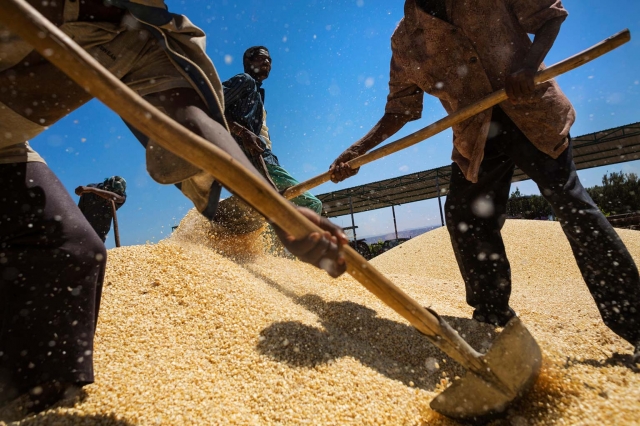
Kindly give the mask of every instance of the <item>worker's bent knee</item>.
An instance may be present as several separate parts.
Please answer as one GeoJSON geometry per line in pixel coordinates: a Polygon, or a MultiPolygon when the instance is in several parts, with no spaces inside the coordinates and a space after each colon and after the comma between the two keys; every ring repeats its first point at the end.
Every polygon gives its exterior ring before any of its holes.
{"type": "Polygon", "coordinates": [[[95,239],[92,235],[91,240],[87,242],[87,248],[88,248],[86,261],[93,263],[97,266],[103,267],[106,266],[107,258],[107,250],[102,240],[95,234],[95,239]]]}
{"type": "Polygon", "coordinates": [[[181,110],[180,120],[184,126],[208,139],[208,134],[212,132],[230,134],[224,126],[213,119],[201,108],[198,106],[188,106],[181,110]]]}
{"type": "Polygon", "coordinates": [[[97,273],[105,268],[107,259],[107,251],[105,245],[95,231],[90,227],[82,229],[80,224],[78,224],[78,232],[74,232],[65,243],[61,249],[68,255],[68,266],[71,266],[78,271],[78,278],[91,281],[95,279],[97,273]]]}

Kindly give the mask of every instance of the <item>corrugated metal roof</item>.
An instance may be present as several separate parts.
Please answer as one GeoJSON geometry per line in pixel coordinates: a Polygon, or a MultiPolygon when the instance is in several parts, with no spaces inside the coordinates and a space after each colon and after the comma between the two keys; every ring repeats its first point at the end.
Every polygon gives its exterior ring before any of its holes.
{"type": "MultiPolygon", "coordinates": [[[[316,195],[323,203],[323,211],[326,216],[333,217],[345,215],[350,213],[349,197],[352,199],[354,213],[378,209],[437,197],[438,191],[442,196],[448,193],[451,170],[451,165],[442,167],[328,193],[316,195]]],[[[578,170],[636,160],[640,159],[640,122],[573,138],[573,151],[574,161],[578,170]]],[[[517,167],[512,182],[525,180],[529,177],[517,167]]]]}

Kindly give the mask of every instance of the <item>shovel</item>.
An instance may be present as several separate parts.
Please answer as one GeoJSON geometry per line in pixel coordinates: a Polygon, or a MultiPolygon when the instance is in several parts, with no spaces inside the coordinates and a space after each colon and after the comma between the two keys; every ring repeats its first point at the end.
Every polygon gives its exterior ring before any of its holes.
{"type": "MultiPolygon", "coordinates": [[[[508,99],[506,91],[501,89],[445,117],[418,131],[347,162],[351,169],[355,169],[391,154],[414,145],[431,137],[459,123],[508,99]]],[[[581,66],[613,50],[630,40],[630,30],[625,29],[588,49],[538,72],[535,77],[535,84],[542,83],[581,66]]],[[[332,174],[328,171],[289,188],[283,194],[285,198],[292,199],[301,194],[330,180],[332,174]]]]}
{"type": "Polygon", "coordinates": [[[112,215],[113,215],[114,235],[115,241],[115,245],[117,248],[121,247],[120,242],[119,228],[118,223],[116,209],[115,201],[114,200],[110,200],[112,215]]]}
{"type": "MultiPolygon", "coordinates": [[[[127,121],[165,148],[211,174],[225,186],[250,204],[263,215],[298,239],[321,230],[305,218],[289,203],[263,181],[242,167],[229,155],[209,142],[186,129],[155,108],[128,88],[63,33],[23,0],[0,0],[0,21],[30,44],[56,66],[127,121]]],[[[541,365],[541,352],[536,342],[518,318],[512,318],[486,355],[476,352],[433,310],[423,307],[388,280],[352,248],[346,245],[342,247],[348,273],[384,302],[407,320],[436,346],[467,369],[467,374],[434,399],[431,404],[434,409],[447,416],[459,419],[477,419],[504,411],[509,404],[528,390],[535,381],[541,365]]]]}

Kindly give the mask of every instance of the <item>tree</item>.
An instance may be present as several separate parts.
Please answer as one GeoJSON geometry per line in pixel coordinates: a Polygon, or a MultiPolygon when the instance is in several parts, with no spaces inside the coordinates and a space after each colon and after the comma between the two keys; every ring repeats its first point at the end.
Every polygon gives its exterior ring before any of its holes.
{"type": "Polygon", "coordinates": [[[510,217],[516,217],[528,219],[534,219],[542,217],[547,217],[553,214],[551,207],[543,197],[539,195],[535,195],[523,196],[516,186],[516,190],[511,194],[507,204],[507,215],[510,217]]]}
{"type": "Polygon", "coordinates": [[[640,212],[640,182],[636,173],[624,173],[621,171],[605,174],[602,179],[602,186],[595,186],[586,190],[598,206],[606,215],[640,212]]]}

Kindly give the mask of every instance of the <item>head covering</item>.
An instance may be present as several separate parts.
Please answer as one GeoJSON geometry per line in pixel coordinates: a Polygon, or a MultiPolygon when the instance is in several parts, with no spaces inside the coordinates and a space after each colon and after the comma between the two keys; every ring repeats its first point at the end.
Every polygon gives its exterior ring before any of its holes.
{"type": "Polygon", "coordinates": [[[114,176],[105,179],[103,185],[104,185],[104,189],[109,191],[114,192],[120,195],[124,195],[126,190],[126,180],[119,176],[114,176]]]}

